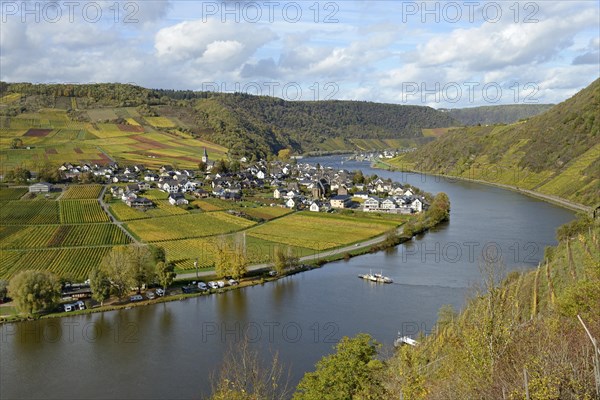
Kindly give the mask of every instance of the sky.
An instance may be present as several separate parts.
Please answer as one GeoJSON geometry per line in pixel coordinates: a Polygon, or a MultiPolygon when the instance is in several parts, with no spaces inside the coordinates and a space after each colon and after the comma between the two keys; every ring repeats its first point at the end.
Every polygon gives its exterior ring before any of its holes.
{"type": "Polygon", "coordinates": [[[559,103],[596,80],[600,73],[600,1],[313,1],[65,1],[1,1],[0,7],[0,80],[10,82],[57,83],[90,83],[113,82],[130,83],[150,88],[204,90],[270,95],[289,100],[356,100],[450,108],[505,104],[559,103]]]}

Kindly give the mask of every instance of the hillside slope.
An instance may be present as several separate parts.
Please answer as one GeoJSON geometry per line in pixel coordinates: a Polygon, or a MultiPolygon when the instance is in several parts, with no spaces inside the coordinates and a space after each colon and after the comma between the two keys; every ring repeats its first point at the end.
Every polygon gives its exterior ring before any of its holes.
{"type": "Polygon", "coordinates": [[[232,157],[246,156],[265,157],[287,147],[298,153],[319,150],[362,150],[369,147],[378,148],[400,147],[405,139],[423,139],[422,129],[456,126],[456,122],[447,114],[429,107],[385,104],[351,101],[316,101],[310,102],[290,101],[264,96],[255,96],[239,93],[231,94],[204,92],[156,90],[120,84],[58,85],[34,85],[26,83],[10,84],[0,82],[0,115],[13,118],[29,113],[35,113],[42,109],[62,109],[68,111],[70,117],[82,122],[116,122],[109,119],[97,121],[90,117],[88,110],[135,107],[142,116],[165,117],[174,122],[173,128],[228,148],[232,157]]]}
{"type": "Polygon", "coordinates": [[[525,399],[524,370],[527,374],[527,388],[531,399],[593,399],[595,395],[593,368],[593,347],[577,316],[581,316],[593,336],[600,336],[600,319],[597,311],[600,300],[600,266],[597,261],[600,256],[600,221],[583,218],[559,228],[559,246],[546,249],[544,262],[534,271],[510,273],[501,284],[496,284],[500,271],[497,265],[485,265],[483,269],[485,283],[469,301],[463,312],[457,314],[449,308],[442,308],[435,332],[423,339],[417,347],[405,346],[388,362],[387,380],[390,389],[389,398],[420,399],[525,399]]]}
{"type": "Polygon", "coordinates": [[[587,205],[594,205],[600,197],[600,94],[600,79],[596,81],[569,99],[555,106],[545,113],[531,118],[527,121],[505,126],[489,126],[458,128],[413,152],[393,160],[392,164],[397,167],[505,184],[558,196],[587,205]]]}
{"type": "Polygon", "coordinates": [[[445,111],[453,118],[464,125],[472,125],[505,124],[514,123],[520,120],[529,118],[547,111],[554,105],[552,104],[515,104],[513,105],[504,105],[486,106],[455,109],[442,109],[439,111],[445,111]]]}

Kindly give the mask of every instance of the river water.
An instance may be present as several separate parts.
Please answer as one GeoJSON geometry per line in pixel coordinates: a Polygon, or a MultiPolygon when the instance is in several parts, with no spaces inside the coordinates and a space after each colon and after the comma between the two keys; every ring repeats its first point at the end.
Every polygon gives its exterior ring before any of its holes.
{"type": "Polygon", "coordinates": [[[367,163],[343,160],[341,156],[310,158],[312,163],[351,170],[362,169],[365,174],[374,174],[417,186],[431,193],[446,192],[452,202],[451,221],[410,242],[389,251],[357,257],[350,260],[331,263],[320,269],[284,278],[275,282],[220,294],[125,310],[58,319],[3,325],[0,329],[0,398],[55,398],[59,399],[118,398],[198,398],[210,392],[209,374],[218,368],[225,351],[245,336],[267,358],[276,351],[291,371],[291,385],[295,384],[342,337],[367,332],[384,345],[384,351],[390,351],[398,330],[405,334],[431,331],[441,305],[450,304],[458,309],[463,306],[473,284],[479,281],[481,260],[503,260],[507,271],[534,267],[543,256],[544,247],[555,244],[555,228],[575,217],[573,212],[514,192],[475,183],[451,180],[424,175],[374,170],[367,163]],[[394,285],[377,285],[358,279],[356,275],[372,270],[394,278],[394,285]]]}

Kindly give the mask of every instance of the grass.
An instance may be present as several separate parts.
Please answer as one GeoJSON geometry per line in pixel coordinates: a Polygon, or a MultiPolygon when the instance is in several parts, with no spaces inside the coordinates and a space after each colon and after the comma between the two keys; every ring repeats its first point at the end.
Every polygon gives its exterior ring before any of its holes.
{"type": "Polygon", "coordinates": [[[234,232],[251,226],[255,224],[254,222],[222,212],[215,212],[213,213],[199,213],[195,214],[137,220],[127,223],[127,229],[142,240],[150,242],[190,238],[217,235],[234,232]]]}
{"type": "Polygon", "coordinates": [[[299,212],[281,218],[249,230],[248,235],[266,240],[293,246],[303,247],[315,250],[324,250],[346,245],[380,235],[400,225],[399,221],[392,221],[366,216],[345,216],[337,214],[331,214],[304,212],[299,212]]]}
{"type": "Polygon", "coordinates": [[[176,126],[174,122],[173,122],[169,119],[165,117],[144,117],[145,120],[151,125],[158,128],[171,128],[176,126]]]}

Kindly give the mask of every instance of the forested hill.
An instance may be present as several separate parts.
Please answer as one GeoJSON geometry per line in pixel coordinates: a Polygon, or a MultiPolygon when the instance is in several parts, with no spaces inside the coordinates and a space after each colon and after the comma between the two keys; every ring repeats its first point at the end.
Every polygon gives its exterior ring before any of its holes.
{"type": "Polygon", "coordinates": [[[461,128],[453,130],[435,141],[428,144],[392,162],[399,166],[424,171],[464,177],[506,184],[562,197],[585,204],[594,205],[600,197],[600,119],[598,111],[600,107],[600,78],[569,99],[555,106],[545,113],[531,118],[527,121],[510,125],[461,128]]]}
{"type": "Polygon", "coordinates": [[[350,140],[369,139],[393,140],[423,137],[421,129],[456,126],[457,122],[449,115],[429,107],[372,103],[352,101],[331,101],[293,102],[271,97],[220,93],[147,89],[127,84],[35,85],[24,83],[0,83],[0,96],[15,93],[22,94],[21,100],[1,110],[5,115],[15,115],[26,112],[34,112],[43,107],[76,107],[70,110],[76,117],[78,112],[86,109],[108,107],[138,107],[142,113],[166,117],[178,121],[178,127],[201,137],[229,148],[232,155],[253,155],[262,157],[289,147],[297,153],[324,149],[323,144],[337,143],[340,149],[352,148],[350,140]],[[70,98],[74,101],[63,101],[70,98]]]}
{"type": "Polygon", "coordinates": [[[553,104],[516,104],[512,105],[500,105],[476,107],[456,109],[440,109],[440,111],[447,112],[450,116],[458,121],[463,125],[470,125],[507,124],[517,122],[545,112],[554,106],[553,104]]]}

